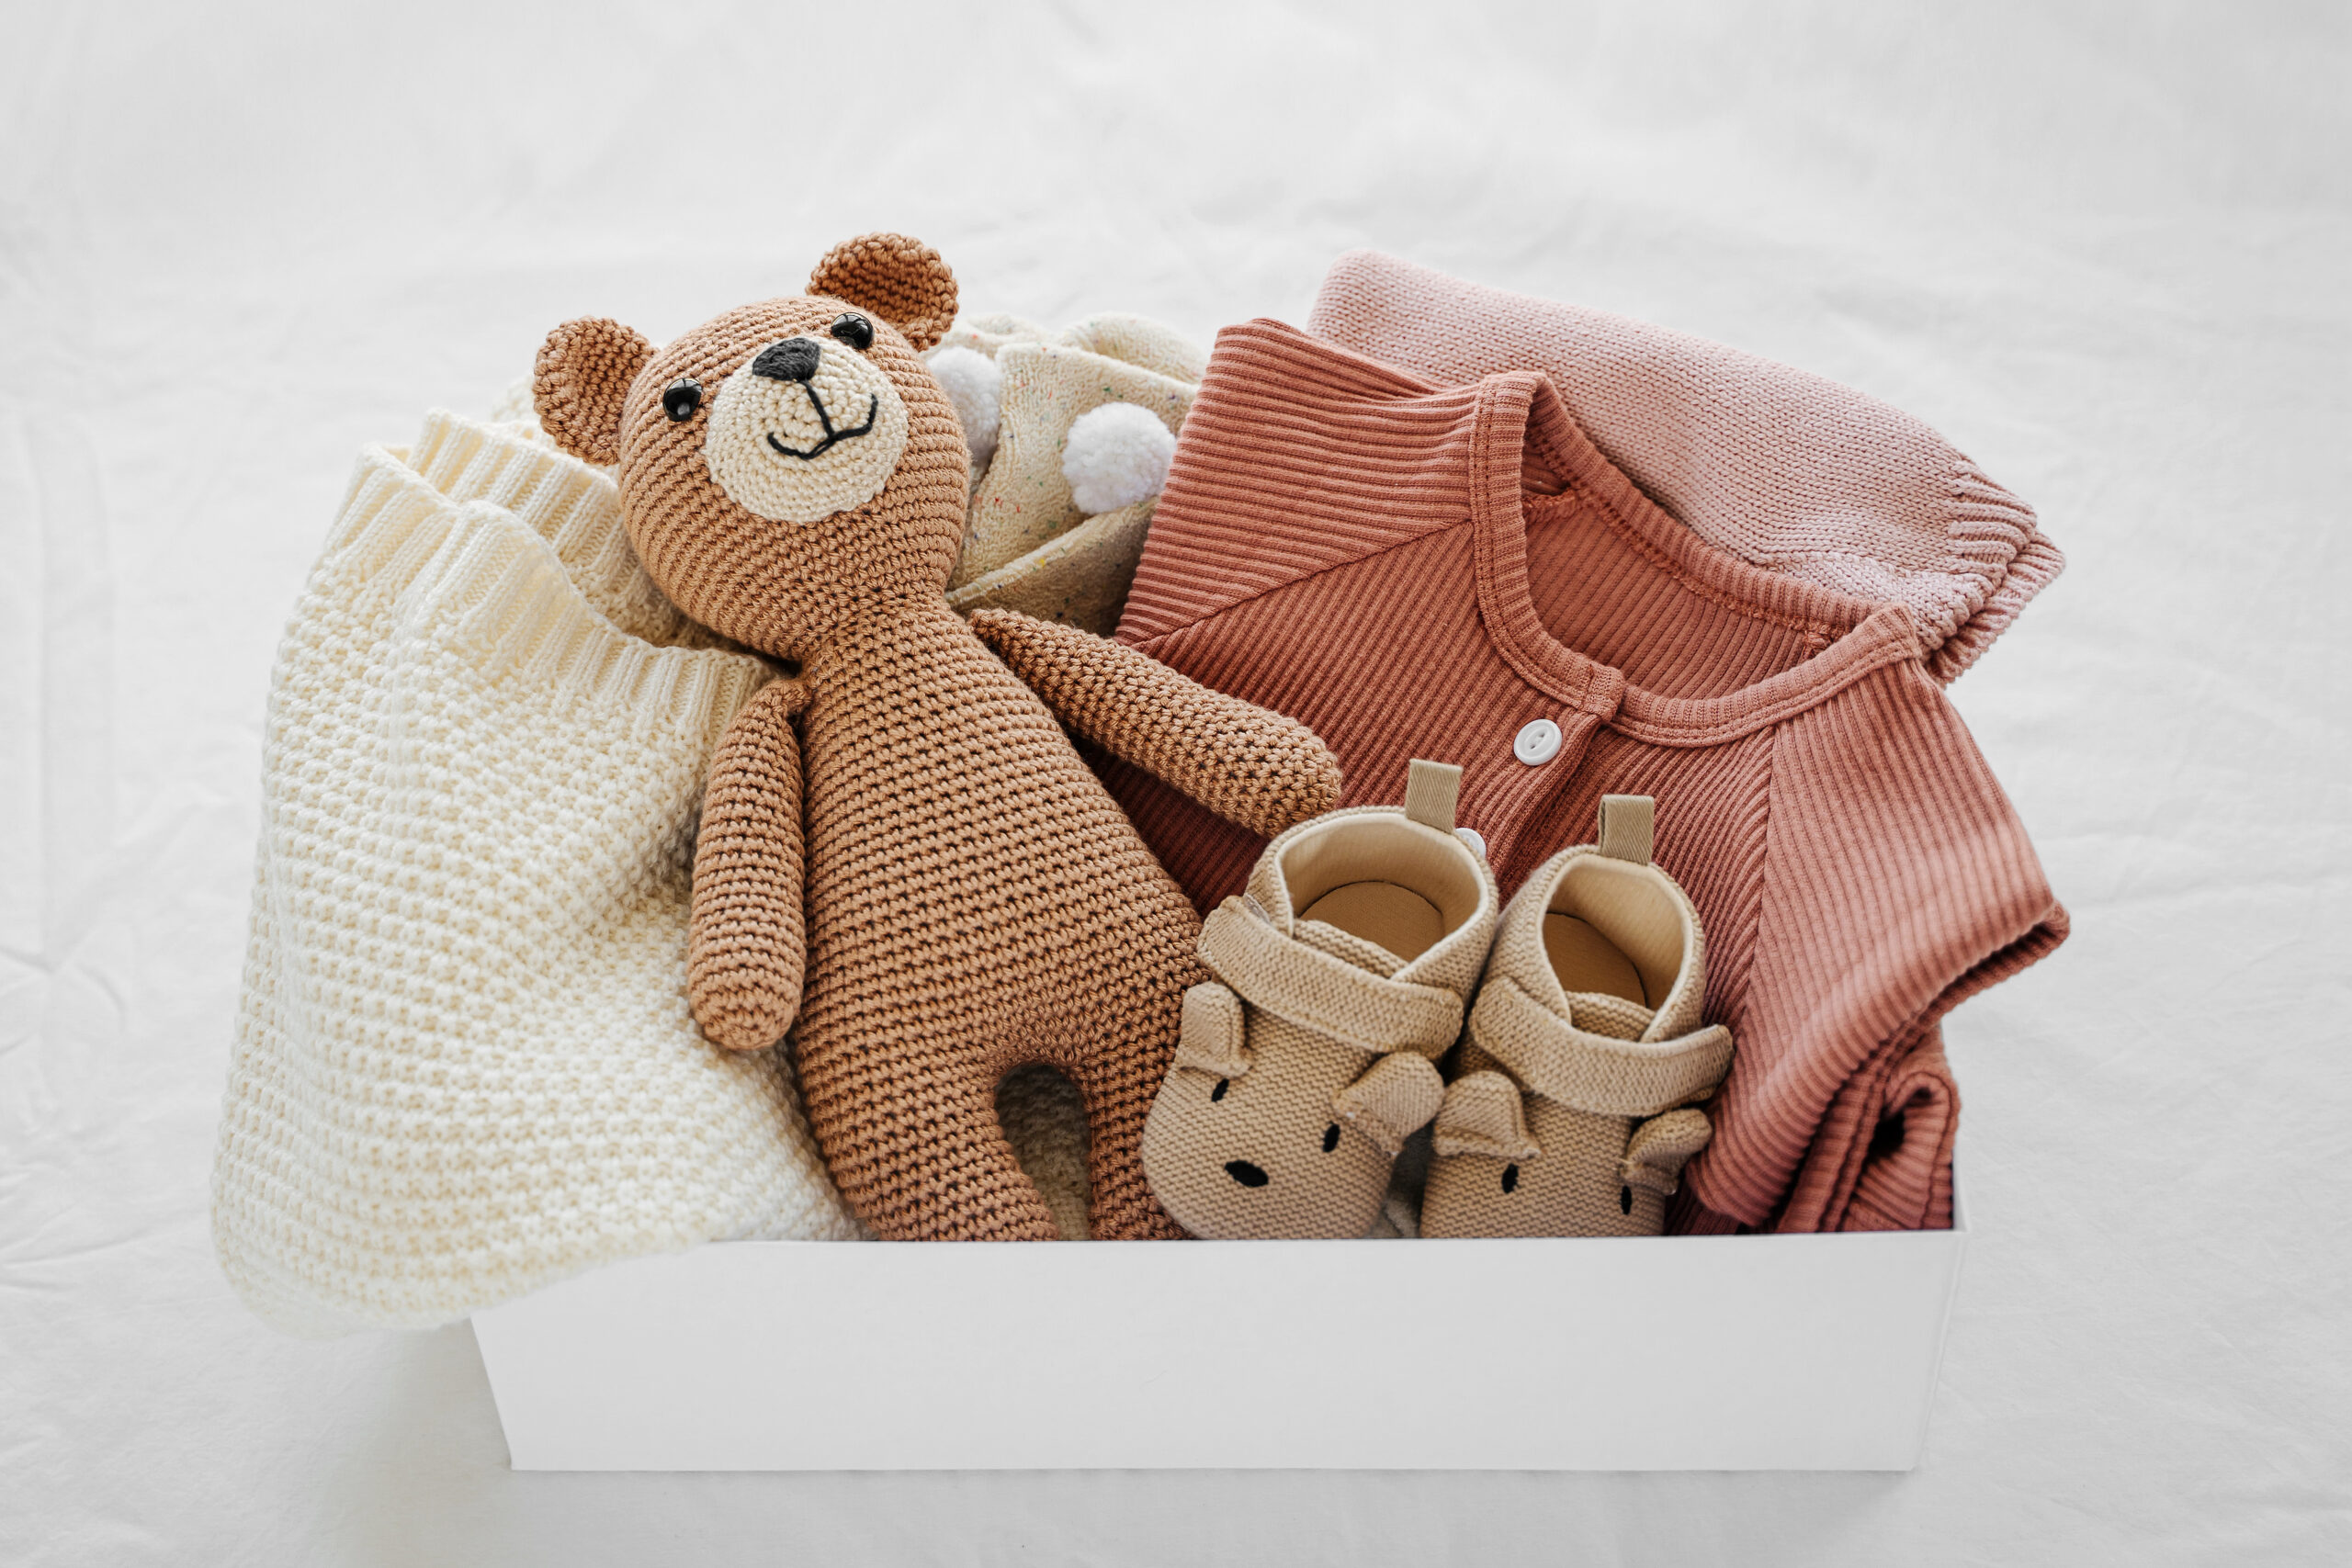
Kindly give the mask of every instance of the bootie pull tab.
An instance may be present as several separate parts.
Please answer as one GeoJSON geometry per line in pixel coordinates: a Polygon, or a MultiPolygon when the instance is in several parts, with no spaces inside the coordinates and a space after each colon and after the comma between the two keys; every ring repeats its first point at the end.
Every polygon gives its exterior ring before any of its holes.
{"type": "Polygon", "coordinates": [[[1453,833],[1462,771],[1460,766],[1417,759],[1410,761],[1404,809],[1408,819],[1447,833],[1453,833]]]}
{"type": "Polygon", "coordinates": [[[1600,798],[1598,815],[1598,848],[1604,856],[1646,866],[1652,860],[1655,801],[1651,796],[1610,795],[1600,798]]]}

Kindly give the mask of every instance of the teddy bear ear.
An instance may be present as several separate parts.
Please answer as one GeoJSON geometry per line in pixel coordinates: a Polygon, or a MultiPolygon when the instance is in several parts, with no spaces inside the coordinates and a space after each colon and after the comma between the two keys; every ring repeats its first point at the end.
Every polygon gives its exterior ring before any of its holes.
{"type": "Polygon", "coordinates": [[[542,427],[560,449],[591,465],[607,466],[617,462],[625,400],[631,384],[653,354],[652,344],[636,331],[605,318],[584,318],[566,322],[550,332],[536,357],[533,402],[542,427]]]}
{"type": "Polygon", "coordinates": [[[958,290],[953,275],[937,250],[908,236],[879,231],[850,240],[833,248],[813,269],[808,288],[810,294],[840,299],[872,312],[897,329],[918,353],[926,351],[939,342],[955,321],[958,290]]]}

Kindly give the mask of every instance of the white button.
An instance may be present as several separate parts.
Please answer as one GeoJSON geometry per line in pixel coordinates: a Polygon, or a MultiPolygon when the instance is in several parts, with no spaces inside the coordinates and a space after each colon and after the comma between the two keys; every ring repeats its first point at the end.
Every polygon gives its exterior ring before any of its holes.
{"type": "Polygon", "coordinates": [[[1487,855],[1487,847],[1483,836],[1475,829],[1464,827],[1454,829],[1456,835],[1483,858],[1487,855]]]}
{"type": "Polygon", "coordinates": [[[1513,752],[1518,761],[1530,767],[1545,763],[1558,752],[1564,736],[1557,724],[1546,717],[1530,721],[1518,732],[1513,743],[1513,752]]]}

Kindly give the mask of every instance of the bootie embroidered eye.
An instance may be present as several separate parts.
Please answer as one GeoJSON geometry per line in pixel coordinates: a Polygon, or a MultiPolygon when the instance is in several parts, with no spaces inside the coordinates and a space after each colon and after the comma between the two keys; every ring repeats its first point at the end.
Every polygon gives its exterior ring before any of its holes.
{"type": "Polygon", "coordinates": [[[1647,796],[1606,796],[1600,804],[1599,843],[1565,850],[1536,871],[1505,909],[1462,1051],[1461,1075],[1448,1088],[1432,1134],[1435,1152],[1420,1219],[1423,1236],[1657,1235],[1684,1163],[1704,1147],[1713,1131],[1703,1112],[1690,1107],[1712,1095],[1729,1069],[1734,1041],[1722,1026],[1702,1026],[1703,938],[1696,910],[1674,879],[1650,863],[1655,803],[1647,796]]]}
{"type": "Polygon", "coordinates": [[[1330,811],[1272,840],[1252,871],[1246,897],[1228,897],[1204,922],[1199,954],[1216,978],[1185,993],[1179,1050],[1143,1130],[1145,1177],[1163,1208],[1193,1235],[1217,1239],[1363,1236],[1377,1216],[1402,1142],[1436,1114],[1444,1089],[1433,1061],[1453,1044],[1498,919],[1498,895],[1486,861],[1452,829],[1460,769],[1413,761],[1405,810],[1377,806],[1330,811]]]}

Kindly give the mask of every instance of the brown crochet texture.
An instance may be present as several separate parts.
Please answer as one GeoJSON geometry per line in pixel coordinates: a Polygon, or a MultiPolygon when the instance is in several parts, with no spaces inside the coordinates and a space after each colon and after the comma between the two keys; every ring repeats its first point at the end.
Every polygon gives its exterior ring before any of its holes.
{"type": "Polygon", "coordinates": [[[621,411],[634,378],[653,352],[651,344],[636,331],[605,319],[587,319],[565,323],[548,335],[535,362],[534,401],[543,428],[576,457],[599,467],[618,461],[621,411]]]}
{"type": "Polygon", "coordinates": [[[804,911],[797,901],[775,897],[775,889],[802,884],[803,845],[797,819],[801,796],[800,753],[789,722],[806,705],[807,691],[798,682],[776,681],[763,688],[736,716],[711,760],[693,867],[688,987],[700,1020],[720,1043],[778,1040],[789,1027],[801,994],[805,952],[804,911]]]}
{"type": "MultiPolygon", "coordinates": [[[[933,251],[896,236],[867,236],[829,254],[806,298],[776,299],[723,314],[650,356],[617,412],[619,480],[630,536],[652,578],[695,620],[803,670],[746,705],[716,756],[697,847],[688,990],[695,1017],[715,1042],[738,1050],[769,1048],[790,1024],[810,1122],[842,1193],[876,1235],[888,1238],[1053,1239],[1055,1216],[1019,1167],[996,1119],[995,1086],[1013,1066],[1046,1063],[1076,1084],[1089,1117],[1091,1228],[1102,1238],[1180,1235],[1148,1191],[1139,1165],[1140,1129],[1176,1044],[1182,991],[1202,977],[1193,910],[1079,757],[1054,712],[947,607],[944,591],[963,534],[968,459],[959,425],[916,350],[954,315],[954,281],[933,251]],[[849,353],[826,333],[844,300],[876,318],[867,359],[886,371],[908,408],[908,438],[897,469],[869,502],[808,525],[768,522],[738,506],[712,478],[700,449],[709,407],[675,422],[660,406],[661,389],[684,374],[715,389],[763,346],[799,334],[849,353]]],[[[1337,765],[1311,733],[1283,717],[1161,673],[1106,640],[999,615],[989,628],[1082,734],[1243,823],[1283,826],[1328,808],[1340,790],[1337,765]]],[[[541,385],[561,389],[571,345],[588,352],[615,333],[573,323],[549,337],[541,385]]],[[[594,438],[557,423],[557,440],[582,456],[594,438]]]]}
{"type": "Polygon", "coordinates": [[[971,626],[1071,728],[1106,750],[1179,787],[1219,817],[1270,838],[1337,800],[1342,784],[1339,765],[1305,725],[1210,690],[1140,653],[1078,629],[1006,610],[983,610],[970,616],[971,626]]]}
{"type": "Polygon", "coordinates": [[[936,249],[904,236],[876,232],[845,242],[831,250],[812,271],[808,292],[862,304],[888,321],[919,354],[934,346],[953,324],[957,306],[957,288],[951,271],[936,249]]]}

